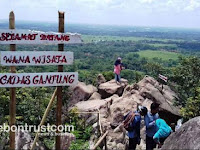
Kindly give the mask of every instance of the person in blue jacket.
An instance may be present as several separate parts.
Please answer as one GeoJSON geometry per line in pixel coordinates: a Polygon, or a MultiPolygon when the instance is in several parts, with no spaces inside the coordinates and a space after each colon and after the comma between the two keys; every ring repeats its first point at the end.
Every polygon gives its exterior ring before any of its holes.
{"type": "Polygon", "coordinates": [[[157,131],[154,135],[153,138],[155,142],[159,144],[159,148],[162,146],[166,138],[171,134],[172,130],[170,126],[164,121],[166,120],[161,119],[157,119],[156,122],[157,131]]]}
{"type": "Polygon", "coordinates": [[[153,139],[154,134],[157,132],[156,121],[159,117],[158,110],[159,112],[159,104],[157,103],[152,103],[150,107],[151,107],[151,111],[149,112],[145,115],[144,116],[145,123],[146,129],[146,150],[154,150],[152,149],[156,148],[156,144],[157,144],[153,139]]]}
{"type": "Polygon", "coordinates": [[[141,115],[143,115],[147,113],[147,108],[142,106],[138,108],[138,111],[132,112],[134,111],[130,111],[124,118],[124,127],[128,132],[129,142],[129,146],[128,150],[135,150],[136,148],[137,143],[139,146],[141,138],[140,137],[140,129],[141,119],[141,115]]]}

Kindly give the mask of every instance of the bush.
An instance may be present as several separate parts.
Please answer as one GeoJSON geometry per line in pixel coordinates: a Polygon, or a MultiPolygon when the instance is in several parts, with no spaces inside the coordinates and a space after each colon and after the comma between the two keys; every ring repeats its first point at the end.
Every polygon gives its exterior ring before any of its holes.
{"type": "Polygon", "coordinates": [[[197,88],[196,92],[196,96],[188,98],[186,103],[185,107],[181,109],[181,114],[182,114],[184,118],[189,119],[194,118],[192,117],[200,116],[200,88],[197,88]]]}
{"type": "Polygon", "coordinates": [[[110,81],[110,80],[114,79],[114,73],[111,71],[106,71],[108,72],[104,72],[102,73],[106,80],[106,81],[110,81]]]}
{"type": "Polygon", "coordinates": [[[91,135],[92,129],[92,127],[91,126],[87,126],[85,125],[85,121],[82,116],[81,118],[79,115],[78,110],[77,108],[72,108],[74,109],[71,109],[69,114],[70,118],[70,124],[75,126],[75,130],[72,132],[75,136],[76,137],[76,141],[72,142],[72,144],[70,146],[70,150],[89,150],[89,140],[91,135]]]}

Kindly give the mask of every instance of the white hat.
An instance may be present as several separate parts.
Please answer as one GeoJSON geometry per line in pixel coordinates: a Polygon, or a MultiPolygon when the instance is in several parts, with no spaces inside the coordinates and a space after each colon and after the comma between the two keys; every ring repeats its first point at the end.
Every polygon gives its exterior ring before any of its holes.
{"type": "Polygon", "coordinates": [[[121,60],[121,57],[118,57],[118,60],[121,60]]]}
{"type": "Polygon", "coordinates": [[[138,106],[138,111],[141,113],[142,112],[146,114],[148,110],[147,109],[145,106],[140,106],[142,105],[138,106]]]}

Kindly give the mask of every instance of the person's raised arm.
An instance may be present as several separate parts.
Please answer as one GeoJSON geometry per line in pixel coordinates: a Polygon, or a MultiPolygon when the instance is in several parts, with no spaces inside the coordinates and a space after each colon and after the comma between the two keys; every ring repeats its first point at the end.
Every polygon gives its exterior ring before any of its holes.
{"type": "Polygon", "coordinates": [[[144,117],[146,128],[150,128],[154,126],[155,126],[155,121],[151,122],[150,121],[148,116],[147,115],[144,117]]]}

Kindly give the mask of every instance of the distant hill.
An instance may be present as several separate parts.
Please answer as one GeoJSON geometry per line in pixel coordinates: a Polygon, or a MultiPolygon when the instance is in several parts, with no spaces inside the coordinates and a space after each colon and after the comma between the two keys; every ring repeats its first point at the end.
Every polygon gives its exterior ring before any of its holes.
{"type": "MultiPolygon", "coordinates": [[[[124,26],[104,25],[100,25],[80,24],[67,24],[67,22],[66,21],[65,27],[65,31],[68,32],[76,32],[81,34],[92,35],[102,35],[123,36],[129,36],[142,37],[155,38],[176,39],[183,39],[183,36],[185,39],[194,40],[199,40],[200,38],[200,29],[193,29],[179,28],[159,27],[149,27],[129,26],[124,26]]],[[[57,31],[58,29],[58,25],[55,21],[55,23],[51,22],[46,22],[26,21],[17,21],[16,19],[16,28],[21,29],[41,30],[44,31],[57,31]]],[[[0,29],[7,29],[8,27],[8,21],[4,20],[0,20],[0,29]]]]}

